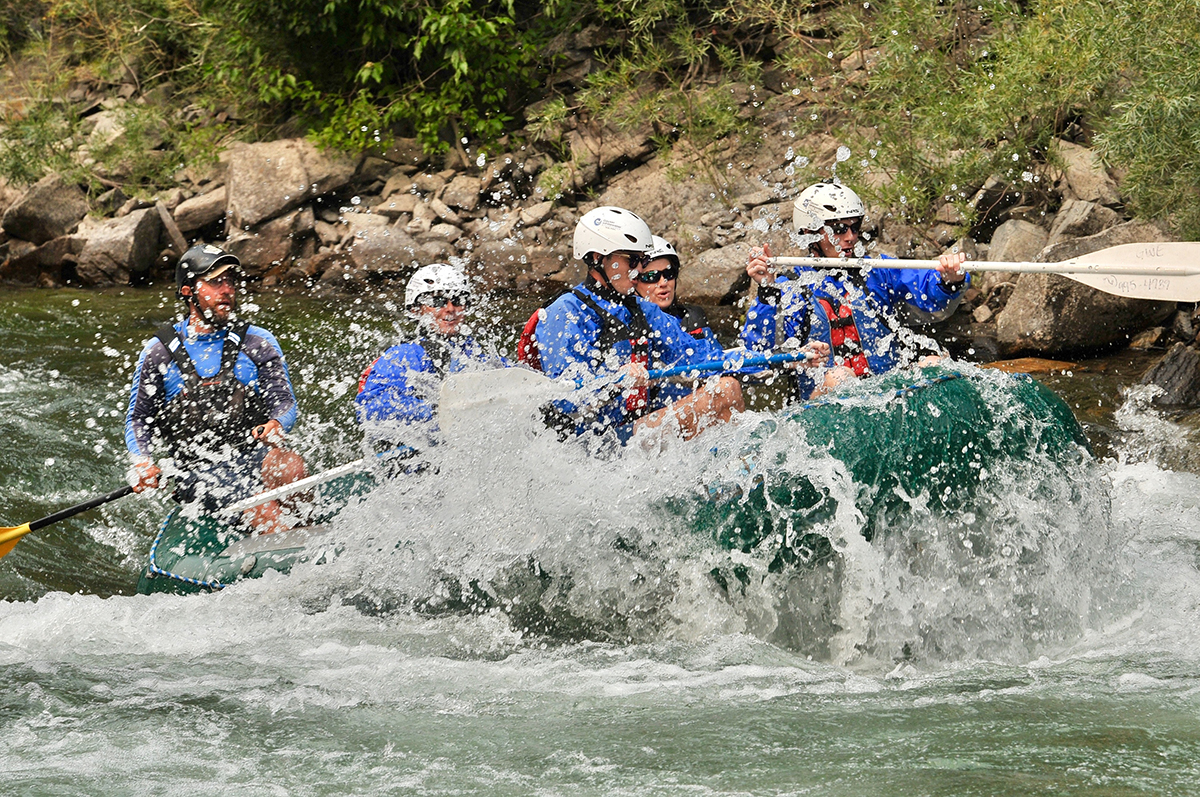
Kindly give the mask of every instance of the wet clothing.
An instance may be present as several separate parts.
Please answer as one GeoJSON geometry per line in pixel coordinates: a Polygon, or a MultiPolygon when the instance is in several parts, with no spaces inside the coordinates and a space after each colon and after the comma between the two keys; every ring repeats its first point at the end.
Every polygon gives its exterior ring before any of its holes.
{"type": "Polygon", "coordinates": [[[537,325],[536,336],[543,371],[553,377],[563,377],[584,381],[578,403],[564,400],[554,403],[561,412],[578,418],[575,434],[612,428],[625,440],[633,421],[645,414],[651,413],[692,392],[687,386],[654,383],[641,401],[630,402],[609,384],[597,391],[588,391],[586,383],[611,377],[638,354],[634,338],[644,337],[645,365],[651,369],[723,359],[724,351],[714,337],[697,339],[684,330],[677,318],[664,312],[656,305],[635,295],[620,295],[590,278],[546,307],[545,316],[537,325]]]}
{"type": "MultiPolygon", "coordinates": [[[[480,366],[503,367],[507,364],[502,358],[489,354],[471,336],[457,336],[450,338],[438,335],[431,335],[416,342],[396,344],[388,349],[368,367],[360,380],[359,391],[354,401],[359,423],[400,422],[406,425],[425,425],[424,433],[432,433],[441,383],[446,375],[480,366]]],[[[412,444],[412,440],[394,442],[412,444]]]]}
{"type": "MultiPolygon", "coordinates": [[[[152,459],[156,439],[167,448],[175,465],[183,471],[200,473],[215,468],[228,470],[231,462],[261,462],[268,448],[251,437],[251,429],[273,419],[279,421],[285,432],[294,426],[298,409],[282,350],[272,334],[258,326],[240,324],[201,334],[191,334],[187,318],[163,329],[143,347],[134,373],[125,425],[125,443],[132,457],[152,459]]],[[[227,484],[229,479],[222,477],[214,481],[233,491],[220,495],[220,504],[245,498],[261,487],[261,475],[257,467],[251,473],[239,472],[236,485],[227,484]]],[[[189,491],[182,488],[176,497],[185,498],[189,491]]],[[[209,510],[217,505],[206,501],[209,510]]]]}
{"type": "MultiPolygon", "coordinates": [[[[845,365],[860,375],[880,374],[903,365],[897,333],[901,326],[898,315],[906,304],[924,312],[947,316],[957,307],[970,278],[954,286],[946,286],[935,269],[873,269],[867,274],[798,266],[790,272],[779,276],[773,285],[761,287],[755,303],[749,307],[740,342],[749,350],[765,352],[794,339],[796,348],[811,341],[823,341],[831,346],[826,366],[845,365]]],[[[815,386],[810,375],[797,370],[794,385],[794,400],[808,399],[815,386]]]]}

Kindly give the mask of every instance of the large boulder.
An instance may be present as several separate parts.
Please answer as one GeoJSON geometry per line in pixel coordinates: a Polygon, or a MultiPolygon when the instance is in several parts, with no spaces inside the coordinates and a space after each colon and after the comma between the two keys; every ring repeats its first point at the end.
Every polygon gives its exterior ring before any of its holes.
{"type": "Polygon", "coordinates": [[[357,165],[355,160],[346,156],[323,152],[306,139],[287,139],[270,142],[236,145],[228,151],[227,216],[229,233],[238,230],[246,231],[266,220],[283,214],[321,195],[335,191],[347,185],[354,176],[357,165]]]}
{"type": "Polygon", "coordinates": [[[265,222],[248,232],[239,233],[228,239],[224,246],[225,250],[237,256],[242,263],[244,273],[250,277],[258,278],[273,274],[278,275],[286,272],[299,259],[315,253],[315,219],[311,207],[306,206],[265,222]]]}
{"type": "Polygon", "coordinates": [[[419,244],[401,228],[395,225],[384,224],[370,227],[362,226],[349,237],[345,251],[357,272],[363,275],[378,275],[388,277],[405,277],[420,266],[419,244]]]}
{"type": "Polygon", "coordinates": [[[83,191],[75,184],[56,174],[50,174],[38,181],[4,212],[0,225],[9,236],[39,245],[67,234],[73,230],[88,211],[89,207],[83,191]]]}
{"type": "Polygon", "coordinates": [[[85,243],[84,239],[77,236],[62,236],[39,246],[31,251],[23,252],[0,263],[0,281],[29,285],[59,285],[64,263],[72,262],[81,251],[85,243]]]}
{"type": "Polygon", "coordinates": [[[227,202],[226,188],[222,186],[214,190],[190,198],[180,203],[174,210],[173,217],[178,228],[183,232],[188,232],[197,230],[219,220],[225,215],[227,202]]]}
{"type": "MultiPolygon", "coordinates": [[[[997,339],[1009,354],[1028,351],[1045,355],[1084,354],[1126,342],[1137,331],[1160,323],[1172,316],[1176,308],[1175,303],[1130,299],[1101,292],[1063,276],[1051,274],[1021,274],[1007,303],[997,317],[997,339]]],[[[1161,240],[1167,236],[1154,225],[1130,222],[1089,237],[1065,241],[1046,248],[1037,259],[1052,262],[1078,257],[1113,245],[1161,240]]]]}
{"type": "Polygon", "coordinates": [[[153,208],[146,208],[115,219],[106,220],[88,231],[86,242],[78,256],[76,271],[79,281],[86,286],[98,286],[129,283],[131,275],[146,274],[151,268],[157,255],[161,224],[158,212],[153,208]]]}

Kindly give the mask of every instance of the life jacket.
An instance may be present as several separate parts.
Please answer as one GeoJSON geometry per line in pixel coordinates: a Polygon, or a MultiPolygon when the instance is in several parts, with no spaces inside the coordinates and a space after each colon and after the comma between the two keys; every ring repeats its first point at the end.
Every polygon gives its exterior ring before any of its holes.
{"type": "MultiPolygon", "coordinates": [[[[602,307],[586,293],[571,288],[571,292],[596,314],[601,324],[601,332],[596,345],[603,352],[612,350],[619,341],[628,340],[632,348],[630,362],[649,367],[649,340],[651,333],[649,325],[635,299],[622,303],[630,313],[631,322],[627,324],[602,307]]],[[[524,326],[517,345],[517,360],[537,370],[543,370],[537,342],[536,329],[539,322],[545,318],[546,308],[564,294],[557,296],[533,312],[524,326]]],[[[657,393],[656,387],[644,388],[628,391],[625,402],[626,412],[635,418],[640,417],[648,407],[652,392],[657,393]]]]}
{"type": "Polygon", "coordinates": [[[177,462],[193,462],[202,458],[202,454],[219,455],[228,446],[236,449],[245,448],[255,444],[249,431],[271,419],[262,397],[250,390],[235,377],[235,367],[249,324],[243,322],[228,330],[222,345],[220,367],[212,377],[200,377],[179,333],[169,324],[163,327],[154,335],[167,349],[182,375],[183,389],[158,413],[157,426],[177,462]]]}
{"type": "Polygon", "coordinates": [[[851,368],[858,377],[871,373],[866,355],[862,347],[858,329],[850,307],[831,298],[817,297],[817,301],[824,312],[830,324],[830,339],[834,362],[851,368]]]}
{"type": "Polygon", "coordinates": [[[675,303],[664,311],[677,318],[685,332],[695,339],[701,340],[705,338],[705,328],[709,325],[703,313],[697,306],[675,303]]]}

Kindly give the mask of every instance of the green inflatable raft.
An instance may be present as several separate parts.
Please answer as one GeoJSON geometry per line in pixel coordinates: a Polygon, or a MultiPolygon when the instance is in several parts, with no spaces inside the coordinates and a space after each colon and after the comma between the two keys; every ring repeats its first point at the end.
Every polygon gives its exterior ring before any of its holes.
{"type": "Polygon", "coordinates": [[[287,573],[297,562],[319,562],[330,552],[325,538],[328,523],[355,497],[370,491],[377,483],[370,472],[358,472],[344,475],[320,485],[308,525],[273,534],[252,536],[244,525],[223,518],[201,514],[190,517],[182,508],[175,508],[164,521],[152,545],[137,587],[140,594],[163,593],[191,594],[219,590],[241,579],[258,577],[271,570],[287,573]]]}
{"type": "Polygon", "coordinates": [[[724,463],[702,495],[679,496],[667,502],[670,513],[684,516],[692,529],[712,535],[723,548],[749,553],[767,544],[773,552],[772,569],[828,559],[833,549],[820,527],[834,518],[839,506],[833,490],[810,479],[815,464],[828,457],[838,472],[848,475],[856,489],[855,510],[862,520],[861,534],[869,540],[904,521],[916,503],[939,515],[977,511],[986,490],[995,490],[1019,473],[1032,490],[1090,459],[1089,442],[1073,413],[1057,395],[1028,376],[981,370],[968,374],[928,368],[850,384],[844,392],[780,413],[753,432],[751,444],[737,453],[716,451],[715,456],[724,463]]]}

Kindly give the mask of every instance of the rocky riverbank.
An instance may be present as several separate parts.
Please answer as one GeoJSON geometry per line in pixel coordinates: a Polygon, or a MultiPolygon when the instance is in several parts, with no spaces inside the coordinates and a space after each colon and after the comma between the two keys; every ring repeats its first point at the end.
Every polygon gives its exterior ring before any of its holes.
{"type": "MultiPolygon", "coordinates": [[[[871,153],[849,151],[833,126],[829,132],[799,137],[793,132],[811,104],[805,93],[768,80],[765,86],[735,85],[727,100],[752,131],[701,150],[679,140],[666,149],[656,129],[621,129],[585,115],[568,116],[555,131],[520,131],[504,139],[498,155],[488,155],[460,148],[434,163],[413,140],[399,139],[388,150],[352,155],[323,151],[302,137],[230,146],[208,170],[181,169],[176,187],[150,198],[126,197],[119,186],[90,200],[80,187],[53,173],[24,190],[3,186],[0,282],[25,285],[94,287],[168,280],[180,250],[197,239],[220,244],[238,255],[257,284],[332,296],[398,291],[415,266],[436,261],[460,262],[485,288],[531,289],[573,284],[583,275],[569,248],[574,222],[589,208],[606,203],[632,208],[681,249],[685,264],[679,289],[686,300],[709,305],[737,303],[746,291],[744,268],[749,248],[769,241],[779,254],[796,250],[789,240],[792,198],[816,176],[836,176],[838,164],[854,158],[865,195],[887,184],[888,173],[871,167],[871,153]]],[[[1166,227],[1125,217],[1120,185],[1088,148],[1058,140],[1046,159],[1016,185],[994,176],[983,185],[960,188],[976,218],[967,226],[959,206],[946,202],[930,225],[913,226],[894,207],[869,206],[869,244],[872,252],[927,259],[955,246],[976,260],[1053,262],[1123,243],[1170,240],[1166,227]]],[[[1113,297],[1058,276],[979,274],[956,319],[966,336],[993,342],[996,353],[1083,356],[1129,344],[1193,343],[1197,327],[1193,308],[1113,297]]],[[[110,139],[122,135],[119,119],[94,102],[84,122],[110,139]]],[[[842,67],[848,81],[870,61],[847,58],[842,67]]]]}

